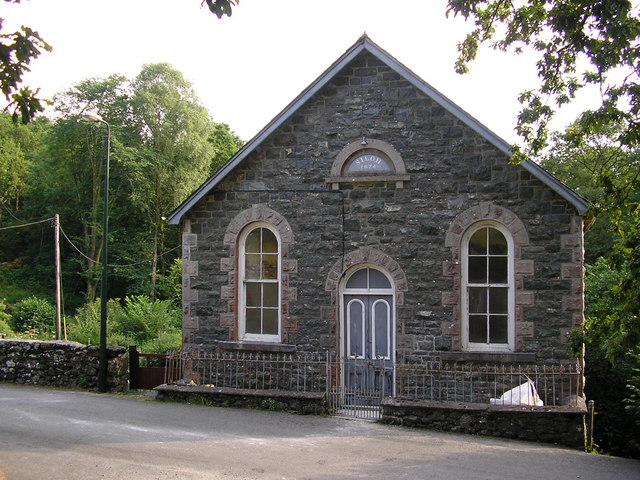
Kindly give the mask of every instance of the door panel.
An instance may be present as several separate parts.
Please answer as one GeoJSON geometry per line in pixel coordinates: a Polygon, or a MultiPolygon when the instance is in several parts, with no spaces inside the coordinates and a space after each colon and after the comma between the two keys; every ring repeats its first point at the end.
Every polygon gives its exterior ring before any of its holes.
{"type": "Polygon", "coordinates": [[[392,295],[344,295],[345,310],[344,314],[345,322],[344,343],[345,361],[343,377],[346,390],[351,393],[353,403],[366,403],[366,398],[373,398],[377,396],[389,396],[393,394],[393,344],[392,295]]]}
{"type": "Polygon", "coordinates": [[[356,298],[349,301],[347,305],[347,316],[346,314],[348,328],[347,331],[347,345],[346,354],[348,358],[364,358],[365,354],[365,335],[366,331],[365,324],[365,305],[361,300],[356,298]]]}

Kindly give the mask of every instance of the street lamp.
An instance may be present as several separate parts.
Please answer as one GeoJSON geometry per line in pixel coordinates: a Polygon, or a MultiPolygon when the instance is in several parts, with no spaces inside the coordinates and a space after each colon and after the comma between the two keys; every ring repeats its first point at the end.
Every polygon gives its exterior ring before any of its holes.
{"type": "Polygon", "coordinates": [[[97,113],[88,112],[80,116],[82,121],[93,123],[101,123],[107,126],[107,147],[105,173],[103,217],[103,247],[101,281],[101,307],[100,330],[99,358],[98,377],[98,391],[104,394],[107,390],[107,373],[108,369],[107,348],[107,285],[108,251],[108,211],[109,189],[110,138],[110,127],[109,123],[102,119],[97,113]]]}

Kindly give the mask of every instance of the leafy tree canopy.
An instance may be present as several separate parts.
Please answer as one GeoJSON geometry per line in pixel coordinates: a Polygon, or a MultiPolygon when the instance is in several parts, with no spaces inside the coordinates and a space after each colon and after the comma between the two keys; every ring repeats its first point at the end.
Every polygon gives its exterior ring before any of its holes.
{"type": "MultiPolygon", "coordinates": [[[[489,44],[495,49],[519,54],[526,49],[538,54],[537,68],[539,83],[537,89],[523,92],[518,99],[524,105],[518,117],[517,131],[524,139],[528,147],[528,154],[538,154],[547,144],[548,124],[556,111],[574,99],[578,91],[589,84],[598,86],[602,94],[599,108],[584,113],[572,132],[572,141],[578,144],[604,127],[613,124],[623,125],[616,139],[621,145],[634,146],[640,141],[640,87],[639,83],[640,63],[640,21],[636,7],[628,0],[528,0],[517,2],[506,0],[448,0],[447,14],[459,15],[474,22],[475,27],[458,46],[459,54],[456,64],[457,73],[467,73],[469,62],[475,59],[481,44],[489,44]]],[[[522,155],[517,151],[516,159],[523,159],[522,155]]]]}
{"type": "MultiPolygon", "coordinates": [[[[31,121],[38,113],[42,112],[47,101],[38,97],[39,89],[33,90],[27,86],[21,86],[23,74],[30,71],[29,64],[44,51],[50,52],[53,48],[36,31],[29,27],[22,26],[18,31],[10,33],[2,33],[3,18],[0,18],[0,89],[9,103],[6,109],[12,111],[13,121],[25,124],[31,121]]],[[[239,0],[202,0],[201,5],[206,4],[210,11],[220,18],[232,15],[232,7],[239,4],[239,0]]],[[[22,0],[3,0],[8,3],[20,3],[22,0]]]]}
{"type": "MultiPolygon", "coordinates": [[[[29,66],[30,62],[41,54],[42,50],[51,51],[52,47],[42,39],[37,32],[28,27],[22,26],[20,30],[10,33],[2,33],[3,18],[0,18],[0,88],[9,104],[6,108],[13,111],[13,118],[14,122],[20,121],[26,125],[36,114],[43,111],[43,100],[37,97],[39,90],[33,91],[28,87],[21,87],[22,77],[25,73],[30,71],[29,66]]],[[[20,0],[3,0],[10,3],[20,3],[20,0]]]]}

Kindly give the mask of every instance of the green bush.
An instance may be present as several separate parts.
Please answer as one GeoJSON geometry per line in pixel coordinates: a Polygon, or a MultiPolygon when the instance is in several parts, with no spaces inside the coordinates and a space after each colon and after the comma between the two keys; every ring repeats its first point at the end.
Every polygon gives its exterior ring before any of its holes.
{"type": "Polygon", "coordinates": [[[7,337],[13,337],[15,334],[11,326],[10,325],[11,315],[6,312],[7,305],[3,299],[0,303],[0,334],[4,334],[7,337]]]}
{"type": "Polygon", "coordinates": [[[586,288],[586,316],[585,329],[582,337],[586,344],[585,392],[587,399],[595,401],[596,417],[594,431],[594,439],[599,451],[613,455],[640,458],[640,444],[637,440],[639,401],[636,379],[640,365],[640,358],[631,352],[619,354],[612,358],[608,355],[612,350],[612,345],[619,340],[615,338],[615,331],[611,327],[611,314],[620,308],[612,293],[612,288],[619,284],[623,273],[614,267],[607,259],[601,258],[592,265],[587,265],[586,288]]]}
{"type": "Polygon", "coordinates": [[[181,309],[182,303],[182,259],[179,257],[174,260],[167,274],[158,276],[156,287],[157,293],[160,298],[171,301],[174,307],[181,309]]]}
{"type": "MultiPolygon", "coordinates": [[[[67,326],[67,339],[85,344],[98,345],[100,340],[101,304],[99,299],[91,303],[87,304],[78,310],[77,314],[68,321],[67,326]]],[[[121,323],[124,316],[124,310],[117,299],[111,299],[107,303],[108,344],[127,346],[127,341],[124,336],[112,332],[113,326],[121,323]]]]}
{"type": "Polygon", "coordinates": [[[181,348],[182,340],[182,333],[180,329],[171,329],[160,333],[157,337],[145,342],[138,346],[140,351],[147,353],[165,353],[171,351],[179,350],[181,348]]]}
{"type": "MultiPolygon", "coordinates": [[[[137,345],[140,351],[147,353],[161,353],[171,350],[179,349],[181,345],[181,312],[167,300],[151,300],[145,296],[132,296],[125,299],[124,306],[117,300],[113,299],[108,301],[107,306],[108,330],[107,343],[111,345],[124,346],[137,345]]],[[[84,306],[68,324],[68,339],[82,343],[98,344],[100,328],[100,301],[99,300],[84,306]]]]}
{"type": "Polygon", "coordinates": [[[55,308],[51,303],[44,299],[35,296],[31,296],[17,303],[14,308],[11,318],[11,326],[17,332],[21,332],[34,331],[43,333],[55,330],[55,319],[56,313],[55,308]]]}
{"type": "Polygon", "coordinates": [[[141,296],[132,296],[126,298],[124,307],[125,313],[123,320],[119,327],[121,332],[135,340],[139,346],[148,341],[158,337],[161,333],[179,328],[181,320],[181,312],[172,305],[171,301],[165,300],[151,300],[142,294],[141,296]]]}

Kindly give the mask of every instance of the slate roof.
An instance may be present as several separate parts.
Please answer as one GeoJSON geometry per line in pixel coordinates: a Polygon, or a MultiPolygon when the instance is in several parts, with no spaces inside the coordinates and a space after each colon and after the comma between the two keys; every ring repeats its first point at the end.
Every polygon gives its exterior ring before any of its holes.
{"type": "MultiPolygon", "coordinates": [[[[371,40],[365,33],[356,43],[352,46],[259,132],[219,170],[203,184],[186,200],[168,216],[168,224],[179,224],[185,214],[232,171],[266,139],[301,108],[304,104],[337,75],[340,71],[360,54],[365,51],[376,57],[408,81],[416,88],[432,99],[498,149],[508,156],[513,155],[509,144],[418,76],[371,40]]],[[[520,165],[575,207],[580,214],[584,214],[589,206],[587,201],[537,164],[527,160],[520,165]]]]}

